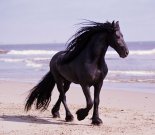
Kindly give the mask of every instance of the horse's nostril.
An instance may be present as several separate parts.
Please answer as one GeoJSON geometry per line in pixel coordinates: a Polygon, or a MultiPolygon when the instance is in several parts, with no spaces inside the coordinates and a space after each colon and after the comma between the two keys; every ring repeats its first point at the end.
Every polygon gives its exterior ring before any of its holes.
{"type": "Polygon", "coordinates": [[[128,55],[129,53],[127,50],[125,54],[128,55]]]}

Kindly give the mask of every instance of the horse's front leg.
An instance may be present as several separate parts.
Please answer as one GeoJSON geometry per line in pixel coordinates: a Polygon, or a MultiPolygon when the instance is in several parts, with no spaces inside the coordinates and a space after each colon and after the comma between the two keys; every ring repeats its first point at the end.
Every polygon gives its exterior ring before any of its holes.
{"type": "Polygon", "coordinates": [[[93,102],[90,94],[90,88],[87,86],[82,86],[83,91],[86,99],[87,104],[86,108],[82,108],[80,109],[76,112],[77,116],[78,121],[79,120],[82,120],[87,116],[89,111],[92,107],[93,106],[93,102]]]}
{"type": "Polygon", "coordinates": [[[92,120],[92,124],[97,125],[98,125],[102,124],[102,120],[99,118],[98,105],[99,107],[100,97],[100,92],[103,82],[101,82],[97,84],[94,86],[94,108],[92,120]]]}

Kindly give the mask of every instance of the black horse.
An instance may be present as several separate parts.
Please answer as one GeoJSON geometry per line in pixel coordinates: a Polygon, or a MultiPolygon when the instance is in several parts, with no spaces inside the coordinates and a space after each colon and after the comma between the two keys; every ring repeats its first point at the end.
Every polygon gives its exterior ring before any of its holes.
{"type": "Polygon", "coordinates": [[[86,108],[81,108],[76,112],[78,120],[83,120],[88,114],[94,104],[94,109],[92,119],[92,124],[97,125],[101,124],[102,120],[99,117],[98,108],[100,99],[99,98],[100,92],[104,79],[107,75],[108,71],[107,65],[105,61],[105,55],[109,45],[116,50],[120,57],[125,58],[129,52],[120,29],[118,20],[115,24],[114,20],[112,23],[108,22],[104,23],[101,23],[90,21],[85,22],[83,27],[81,27],[79,31],[71,38],[72,40],[68,43],[68,47],[65,51],[61,51],[54,55],[50,63],[50,70],[41,81],[41,82],[32,89],[30,95],[29,94],[25,107],[26,112],[31,109],[32,104],[36,101],[36,109],[40,109],[44,110],[47,109],[51,99],[51,93],[56,83],[58,90],[60,94],[59,98],[53,108],[52,113],[53,117],[60,117],[59,112],[61,101],[65,107],[66,115],[65,121],[73,121],[73,116],[70,111],[67,105],[65,93],[67,92],[72,82],[81,85],[84,94],[87,102],[86,108]],[[92,100],[90,93],[90,87],[94,85],[94,103],[92,100]]]}

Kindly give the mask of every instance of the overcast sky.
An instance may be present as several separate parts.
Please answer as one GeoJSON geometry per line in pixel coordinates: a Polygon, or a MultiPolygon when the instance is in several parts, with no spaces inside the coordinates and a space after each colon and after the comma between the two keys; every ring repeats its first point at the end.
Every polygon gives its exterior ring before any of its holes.
{"type": "Polygon", "coordinates": [[[69,38],[76,30],[79,27],[74,24],[80,23],[83,19],[87,19],[102,22],[115,20],[119,20],[121,29],[123,34],[126,41],[155,41],[155,0],[75,0],[15,0],[0,0],[0,44],[5,44],[28,43],[39,43],[66,42],[69,38]]]}

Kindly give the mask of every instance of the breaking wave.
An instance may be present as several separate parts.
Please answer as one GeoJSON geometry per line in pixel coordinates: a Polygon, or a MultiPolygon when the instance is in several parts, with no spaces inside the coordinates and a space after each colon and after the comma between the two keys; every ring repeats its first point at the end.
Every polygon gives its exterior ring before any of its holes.
{"type": "MultiPolygon", "coordinates": [[[[57,53],[59,51],[49,50],[12,50],[10,51],[0,50],[0,54],[4,54],[19,55],[53,55],[57,53]]],[[[153,50],[131,50],[129,51],[129,55],[154,55],[155,53],[155,49],[151,49],[153,50]]],[[[107,55],[116,55],[117,53],[116,51],[112,50],[108,51],[107,50],[107,55]]]]}
{"type": "Polygon", "coordinates": [[[57,53],[57,51],[49,50],[12,50],[10,51],[6,54],[17,55],[55,55],[53,54],[57,53]]]}
{"type": "Polygon", "coordinates": [[[33,58],[29,59],[23,58],[0,58],[0,62],[11,63],[22,63],[28,67],[36,69],[42,69],[43,67],[43,65],[48,64],[50,60],[50,58],[41,58],[37,57],[39,58],[33,58]]]}
{"type": "Polygon", "coordinates": [[[149,76],[155,76],[155,71],[142,71],[144,70],[140,71],[136,70],[138,71],[110,71],[108,72],[114,74],[118,74],[131,75],[142,76],[146,76],[144,75],[149,76]]]}
{"type": "MultiPolygon", "coordinates": [[[[155,49],[151,49],[153,50],[132,50],[130,51],[129,49],[129,55],[151,55],[155,54],[155,49]]],[[[108,56],[109,55],[114,55],[118,53],[115,51],[107,51],[108,56]]]]}

